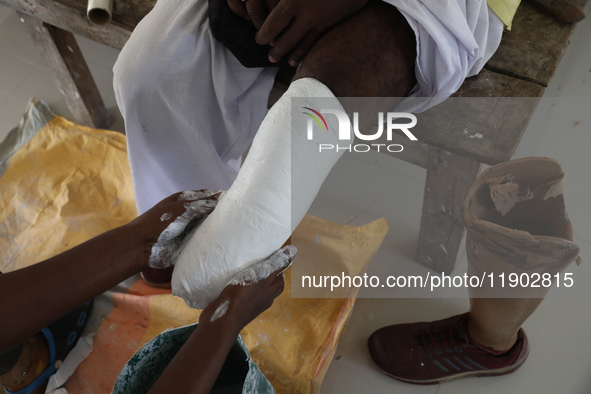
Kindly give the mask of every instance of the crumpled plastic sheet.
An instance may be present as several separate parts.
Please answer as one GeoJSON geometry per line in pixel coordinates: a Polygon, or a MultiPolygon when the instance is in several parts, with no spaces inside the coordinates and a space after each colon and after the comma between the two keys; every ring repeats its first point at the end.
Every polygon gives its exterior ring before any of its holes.
{"type": "Polygon", "coordinates": [[[0,179],[0,271],[10,271],[27,266],[54,256],[104,232],[127,223],[137,215],[127,158],[125,136],[114,132],[82,127],[52,114],[49,108],[40,100],[32,100],[18,127],[12,130],[0,145],[0,152],[6,153],[4,158],[0,157],[0,163],[6,167],[0,179]]]}

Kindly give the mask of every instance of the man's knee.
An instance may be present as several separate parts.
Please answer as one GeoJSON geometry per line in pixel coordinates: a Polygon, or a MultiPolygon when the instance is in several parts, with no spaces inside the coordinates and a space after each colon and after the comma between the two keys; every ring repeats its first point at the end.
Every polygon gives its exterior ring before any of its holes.
{"type": "Polygon", "coordinates": [[[134,102],[141,97],[145,97],[149,90],[158,89],[155,85],[159,84],[161,78],[157,78],[158,72],[157,70],[150,71],[154,62],[149,59],[144,59],[147,61],[138,62],[126,53],[125,48],[117,60],[113,68],[113,85],[117,101],[122,111],[126,110],[126,104],[134,102]]]}
{"type": "Polygon", "coordinates": [[[330,88],[337,97],[403,97],[416,85],[415,71],[416,45],[414,33],[403,16],[395,7],[378,0],[372,0],[357,13],[334,27],[321,38],[306,56],[294,79],[309,77],[318,79],[330,88]]]}

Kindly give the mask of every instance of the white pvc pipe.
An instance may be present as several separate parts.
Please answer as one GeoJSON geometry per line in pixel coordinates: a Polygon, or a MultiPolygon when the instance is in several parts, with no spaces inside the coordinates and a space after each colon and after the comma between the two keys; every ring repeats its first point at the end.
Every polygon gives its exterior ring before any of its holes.
{"type": "Polygon", "coordinates": [[[110,22],[112,17],[113,9],[113,0],[89,0],[87,10],[87,17],[92,23],[100,25],[104,25],[110,22]]]}

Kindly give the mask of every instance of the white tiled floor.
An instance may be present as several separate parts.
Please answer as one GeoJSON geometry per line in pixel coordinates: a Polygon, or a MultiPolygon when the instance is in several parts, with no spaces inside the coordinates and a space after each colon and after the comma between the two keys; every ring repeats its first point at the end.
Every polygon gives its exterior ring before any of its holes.
{"type": "MultiPolygon", "coordinates": [[[[567,53],[520,145],[515,157],[535,155],[555,158],[562,163],[567,176],[566,191],[567,204],[584,261],[583,265],[571,268],[577,287],[561,296],[551,294],[525,325],[532,347],[529,359],[519,371],[509,376],[458,381],[438,386],[413,386],[393,380],[379,372],[370,361],[365,345],[367,337],[376,329],[388,324],[439,319],[468,310],[468,299],[414,299],[360,298],[322,387],[322,393],[543,393],[591,393],[591,340],[588,332],[591,325],[591,292],[586,285],[591,278],[591,211],[586,205],[591,194],[591,181],[588,173],[591,168],[591,74],[591,20],[580,24],[567,53]]],[[[334,169],[313,206],[311,213],[337,222],[361,225],[386,214],[391,230],[369,269],[370,273],[381,276],[393,274],[399,266],[412,264],[418,234],[425,170],[378,153],[361,156],[345,156],[334,169]],[[377,174],[391,180],[378,185],[366,182],[377,174]]],[[[72,117],[16,13],[0,5],[0,139],[16,124],[29,98],[34,95],[45,100],[62,116],[72,117]]],[[[117,56],[117,51],[84,39],[78,40],[108,108],[116,118],[113,129],[122,130],[122,120],[116,107],[111,82],[111,68],[117,56]]],[[[465,269],[466,261],[462,252],[456,270],[465,269]]],[[[360,296],[384,296],[362,290],[360,296]]]]}

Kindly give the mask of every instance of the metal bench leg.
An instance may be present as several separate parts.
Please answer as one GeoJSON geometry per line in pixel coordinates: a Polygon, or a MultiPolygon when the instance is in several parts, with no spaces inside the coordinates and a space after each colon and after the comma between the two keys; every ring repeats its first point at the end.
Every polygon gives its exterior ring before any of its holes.
{"type": "Polygon", "coordinates": [[[111,123],[110,117],[91,74],[73,34],[69,32],[47,24],[33,17],[19,13],[26,26],[28,32],[53,74],[55,82],[65,98],[68,106],[73,115],[76,122],[83,125],[96,128],[108,128],[111,123]]]}
{"type": "Polygon", "coordinates": [[[428,156],[427,171],[420,231],[416,259],[420,264],[439,272],[449,272],[454,268],[459,248],[464,232],[464,228],[461,216],[461,209],[465,195],[474,182],[479,172],[480,163],[466,157],[436,148],[430,147],[428,156]]]}

